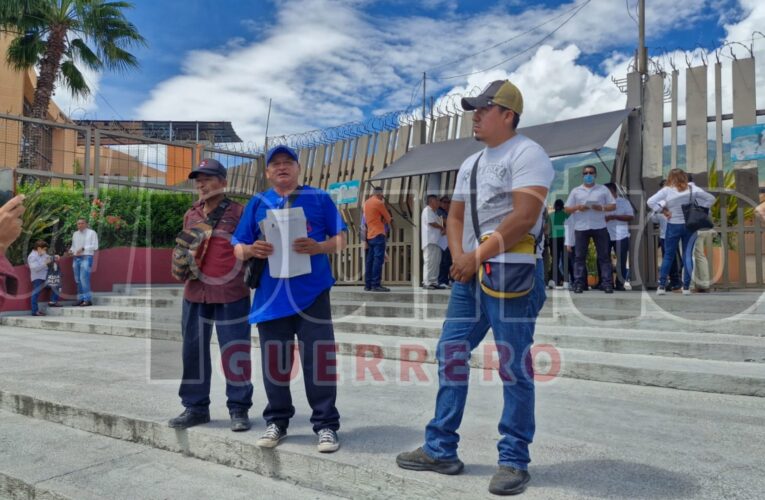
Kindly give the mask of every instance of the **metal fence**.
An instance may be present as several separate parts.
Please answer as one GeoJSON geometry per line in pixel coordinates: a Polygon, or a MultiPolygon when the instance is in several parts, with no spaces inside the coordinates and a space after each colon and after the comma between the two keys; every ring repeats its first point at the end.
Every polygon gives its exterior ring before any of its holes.
{"type": "Polygon", "coordinates": [[[87,197],[102,187],[118,186],[129,188],[144,188],[194,193],[193,185],[187,178],[190,171],[202,158],[213,158],[221,162],[228,170],[229,194],[236,196],[249,196],[264,187],[263,169],[264,165],[263,155],[221,149],[212,144],[165,140],[96,129],[85,126],[53,122],[0,113],[0,168],[14,168],[20,178],[32,178],[43,179],[55,185],[81,185],[87,197]],[[37,137],[43,138],[37,145],[31,144],[29,139],[31,127],[37,128],[37,137]]]}

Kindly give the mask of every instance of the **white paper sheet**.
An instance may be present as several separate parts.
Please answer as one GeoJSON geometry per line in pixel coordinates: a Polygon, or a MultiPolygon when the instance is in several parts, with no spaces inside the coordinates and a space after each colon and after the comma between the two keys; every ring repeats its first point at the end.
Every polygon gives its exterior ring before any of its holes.
{"type": "Polygon", "coordinates": [[[302,207],[268,210],[266,214],[266,218],[263,222],[263,232],[267,241],[273,245],[274,253],[268,257],[270,276],[276,278],[288,278],[311,273],[311,267],[310,256],[306,254],[299,254],[293,250],[293,243],[296,239],[307,236],[305,215],[302,207]]]}

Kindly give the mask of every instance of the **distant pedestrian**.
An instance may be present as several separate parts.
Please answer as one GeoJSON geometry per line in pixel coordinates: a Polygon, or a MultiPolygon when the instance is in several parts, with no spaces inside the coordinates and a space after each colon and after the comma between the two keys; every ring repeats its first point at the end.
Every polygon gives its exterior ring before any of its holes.
{"type": "Polygon", "coordinates": [[[34,316],[45,316],[45,313],[40,310],[38,303],[40,293],[48,286],[51,290],[51,294],[49,304],[50,307],[58,307],[58,289],[54,286],[49,286],[47,282],[50,268],[57,266],[59,256],[52,256],[47,253],[48,245],[44,240],[38,240],[35,244],[34,248],[27,257],[27,261],[30,271],[30,278],[32,286],[31,303],[31,314],[34,316]]]}
{"type": "Polygon", "coordinates": [[[69,253],[74,256],[73,261],[73,266],[74,278],[77,285],[78,298],[77,306],[92,306],[91,278],[94,256],[99,247],[98,236],[96,232],[88,227],[87,219],[81,218],[77,220],[77,230],[73,233],[71,246],[69,253]]]}
{"type": "Polygon", "coordinates": [[[565,249],[565,223],[569,216],[564,209],[564,203],[562,199],[556,199],[553,206],[554,210],[548,217],[548,225],[550,229],[551,265],[551,278],[555,286],[560,287],[567,279],[564,272],[567,267],[565,263],[567,256],[565,249]]]}
{"type": "Polygon", "coordinates": [[[445,233],[445,228],[443,224],[443,220],[437,215],[436,211],[439,203],[437,195],[427,195],[427,204],[424,208],[421,215],[421,246],[423,254],[423,287],[427,289],[442,289],[446,287],[438,283],[438,273],[440,268],[441,254],[441,249],[438,242],[445,233]]]}
{"type": "Polygon", "coordinates": [[[689,184],[687,176],[683,170],[675,168],[669,171],[666,185],[647,200],[648,207],[655,212],[659,212],[665,216],[668,222],[665,243],[665,250],[659,274],[659,284],[656,295],[664,295],[666,291],[667,280],[672,260],[679,247],[683,255],[684,268],[683,273],[683,294],[689,295],[692,268],[692,259],[688,258],[694,247],[689,247],[689,243],[694,233],[686,228],[682,206],[695,200],[700,206],[709,207],[714,201],[714,196],[699,188],[689,184]]]}
{"type": "Polygon", "coordinates": [[[593,165],[587,165],[582,169],[583,183],[572,190],[565,205],[565,209],[568,214],[578,214],[575,223],[575,273],[574,293],[582,293],[586,284],[586,260],[590,240],[594,241],[602,290],[606,293],[613,293],[612,278],[612,268],[609,249],[610,239],[605,218],[606,212],[611,212],[616,208],[615,201],[610,192],[605,186],[596,184],[597,168],[593,165]]]}
{"type": "Polygon", "coordinates": [[[604,185],[609,189],[615,201],[616,207],[614,211],[608,213],[605,217],[610,239],[610,248],[614,253],[616,257],[615,290],[624,291],[629,284],[628,263],[630,240],[629,225],[634,219],[634,211],[629,201],[625,198],[618,195],[617,188],[615,183],[608,183],[604,185]]]}
{"type": "Polygon", "coordinates": [[[364,216],[367,227],[367,238],[368,250],[365,261],[365,291],[390,292],[389,288],[382,286],[382,268],[385,260],[386,240],[386,228],[392,224],[392,217],[386,206],[383,195],[383,189],[379,186],[373,188],[373,193],[366,201],[363,207],[364,216]]]}
{"type": "MultiPolygon", "coordinates": [[[[439,246],[442,250],[440,267],[439,270],[438,283],[448,288],[451,286],[451,279],[449,275],[449,271],[452,264],[451,254],[448,245],[448,241],[445,231],[439,240],[439,246]]],[[[443,220],[444,228],[446,227],[447,220],[451,201],[449,196],[443,195],[439,201],[439,207],[436,213],[443,220]]]]}

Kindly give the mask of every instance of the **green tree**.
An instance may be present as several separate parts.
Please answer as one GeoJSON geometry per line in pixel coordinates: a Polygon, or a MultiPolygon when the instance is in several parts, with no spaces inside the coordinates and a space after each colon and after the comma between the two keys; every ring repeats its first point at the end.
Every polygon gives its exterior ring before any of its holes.
{"type": "MultiPolygon", "coordinates": [[[[0,28],[14,35],[5,58],[12,68],[25,71],[36,66],[39,72],[31,112],[32,118],[45,119],[51,98],[55,94],[57,77],[74,96],[88,96],[90,89],[79,67],[84,67],[97,71],[109,70],[122,71],[139,66],[137,60],[128,50],[133,47],[145,45],[145,41],[133,24],[127,20],[123,11],[133,7],[129,2],[96,0],[1,0],[0,5],[0,28]]],[[[25,140],[21,163],[28,168],[47,169],[47,164],[34,162],[35,154],[42,141],[43,129],[37,125],[30,125],[25,128],[25,140]]]]}

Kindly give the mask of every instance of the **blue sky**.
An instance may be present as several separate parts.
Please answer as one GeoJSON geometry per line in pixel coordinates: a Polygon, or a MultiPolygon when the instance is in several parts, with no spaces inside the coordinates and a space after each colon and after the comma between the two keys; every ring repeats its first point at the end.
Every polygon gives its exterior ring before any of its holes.
{"type": "MultiPolygon", "coordinates": [[[[637,25],[632,19],[638,0],[550,0],[536,1],[502,0],[217,0],[137,0],[127,14],[147,40],[149,46],[134,51],[141,63],[140,71],[124,74],[105,73],[88,77],[97,92],[88,102],[71,102],[62,88],[55,98],[73,118],[204,120],[230,120],[245,141],[262,142],[269,97],[275,99],[269,135],[293,133],[368,118],[376,114],[420,104],[421,89],[417,89],[423,71],[429,70],[428,93],[436,98],[473,91],[494,79],[509,77],[520,83],[530,105],[524,119],[526,125],[623,107],[624,100],[610,77],[624,77],[636,45],[637,25]],[[476,73],[454,79],[448,76],[476,73]],[[541,41],[567,20],[558,31],[541,41]],[[545,26],[523,33],[544,22],[545,26]]],[[[685,51],[701,62],[701,53],[710,54],[727,40],[749,39],[753,30],[765,27],[765,9],[754,0],[647,0],[648,46],[657,63],[667,70],[670,60],[685,68],[685,51]]]]}

